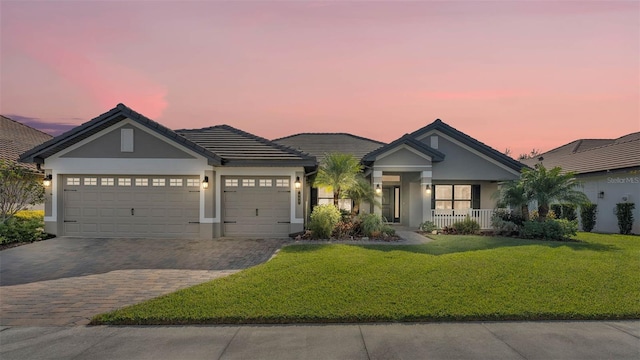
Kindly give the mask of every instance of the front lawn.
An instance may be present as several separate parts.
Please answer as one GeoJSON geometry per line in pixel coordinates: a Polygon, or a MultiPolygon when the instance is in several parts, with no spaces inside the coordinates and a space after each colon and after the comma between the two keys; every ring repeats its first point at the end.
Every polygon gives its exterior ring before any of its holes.
{"type": "Polygon", "coordinates": [[[551,242],[479,236],[433,236],[437,240],[428,244],[415,246],[295,245],[286,247],[271,261],[228,277],[216,280],[109,313],[96,316],[92,324],[180,324],[334,322],[490,320],[582,319],[640,319],[640,237],[632,236],[580,233],[577,237],[581,242],[551,242]]]}

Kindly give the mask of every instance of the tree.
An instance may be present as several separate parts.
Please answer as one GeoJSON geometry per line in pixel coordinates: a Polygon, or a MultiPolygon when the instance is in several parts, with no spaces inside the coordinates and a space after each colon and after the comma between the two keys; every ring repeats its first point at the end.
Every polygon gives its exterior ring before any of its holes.
{"type": "Polygon", "coordinates": [[[523,169],[521,179],[522,186],[524,193],[528,198],[537,202],[538,208],[538,221],[545,221],[549,211],[550,203],[555,202],[559,202],[578,205],[588,202],[588,199],[584,193],[576,189],[580,184],[575,178],[575,174],[571,172],[562,173],[561,167],[555,167],[548,171],[542,164],[537,164],[534,169],[523,169]]]}
{"type": "Polygon", "coordinates": [[[537,149],[533,148],[529,154],[524,153],[519,155],[518,160],[534,159],[540,155],[539,149],[537,149]]]}
{"type": "Polygon", "coordinates": [[[528,205],[531,200],[530,196],[524,187],[524,185],[521,181],[514,180],[505,183],[501,185],[497,194],[499,200],[498,207],[508,206],[517,208],[525,221],[529,221],[529,210],[528,205]]]}
{"type": "Polygon", "coordinates": [[[362,167],[357,159],[352,154],[336,153],[331,153],[326,155],[320,164],[317,175],[314,182],[314,186],[324,188],[328,191],[333,191],[334,206],[338,207],[338,201],[345,192],[357,185],[358,181],[357,175],[361,172],[362,167]]]}
{"type": "Polygon", "coordinates": [[[34,173],[15,163],[7,163],[0,160],[0,224],[4,224],[9,219],[14,216],[17,212],[29,205],[35,205],[44,201],[44,188],[41,181],[41,175],[34,173]]]}
{"type": "Polygon", "coordinates": [[[374,190],[369,181],[362,176],[362,174],[358,174],[356,177],[356,182],[354,186],[345,191],[346,197],[354,200],[354,206],[352,210],[352,214],[356,215],[359,211],[362,202],[365,201],[375,205],[379,207],[379,202],[376,198],[375,190],[374,190]]]}

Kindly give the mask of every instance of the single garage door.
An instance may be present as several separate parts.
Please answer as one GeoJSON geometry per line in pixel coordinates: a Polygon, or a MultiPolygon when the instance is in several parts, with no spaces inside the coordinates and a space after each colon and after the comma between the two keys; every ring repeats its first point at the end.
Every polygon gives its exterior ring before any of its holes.
{"type": "Polygon", "coordinates": [[[172,176],[70,175],[65,175],[63,179],[63,206],[64,234],[70,236],[109,237],[169,237],[184,238],[197,237],[199,233],[199,177],[172,176]]]}
{"type": "Polygon", "coordinates": [[[287,237],[290,231],[290,222],[291,194],[289,178],[273,177],[223,177],[223,209],[224,236],[261,238],[270,237],[287,237]]]}

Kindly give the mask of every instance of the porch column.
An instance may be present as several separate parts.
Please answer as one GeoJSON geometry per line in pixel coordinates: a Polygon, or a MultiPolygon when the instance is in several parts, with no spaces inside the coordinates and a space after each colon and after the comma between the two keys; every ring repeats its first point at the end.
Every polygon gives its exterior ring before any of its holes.
{"type": "MultiPolygon", "coordinates": [[[[382,178],[383,172],[374,169],[373,173],[372,174],[372,185],[375,191],[378,185],[381,191],[382,187],[382,178]]],[[[374,205],[373,213],[377,215],[382,216],[382,210],[381,206],[376,206],[374,205]]],[[[376,192],[376,198],[381,205],[382,201],[382,192],[380,191],[380,193],[376,192]]]]}
{"type": "Polygon", "coordinates": [[[431,217],[431,200],[432,196],[431,192],[434,191],[432,181],[432,171],[421,171],[421,177],[422,209],[422,221],[433,221],[431,217]],[[427,186],[430,186],[431,190],[427,193],[427,186]]]}

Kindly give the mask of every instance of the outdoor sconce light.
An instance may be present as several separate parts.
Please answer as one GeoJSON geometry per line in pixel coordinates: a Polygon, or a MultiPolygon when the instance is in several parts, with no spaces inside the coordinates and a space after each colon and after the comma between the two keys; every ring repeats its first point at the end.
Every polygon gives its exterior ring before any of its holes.
{"type": "Polygon", "coordinates": [[[51,186],[52,179],[52,175],[50,174],[49,174],[44,177],[43,182],[44,187],[48,187],[51,186]]]}
{"type": "Polygon", "coordinates": [[[300,177],[296,177],[295,186],[296,189],[300,189],[301,187],[300,177]]]}
{"type": "Polygon", "coordinates": [[[209,185],[209,181],[208,176],[205,176],[203,181],[202,184],[202,188],[204,189],[208,189],[209,185]]]}
{"type": "Polygon", "coordinates": [[[380,186],[380,184],[376,184],[376,186],[375,190],[376,194],[379,194],[377,195],[381,194],[382,190],[380,186]]]}
{"type": "Polygon", "coordinates": [[[432,185],[428,184],[426,186],[426,192],[427,194],[431,194],[431,186],[432,185]]]}
{"type": "Polygon", "coordinates": [[[600,199],[604,198],[604,191],[600,191],[598,194],[598,198],[602,198],[600,199]]]}

